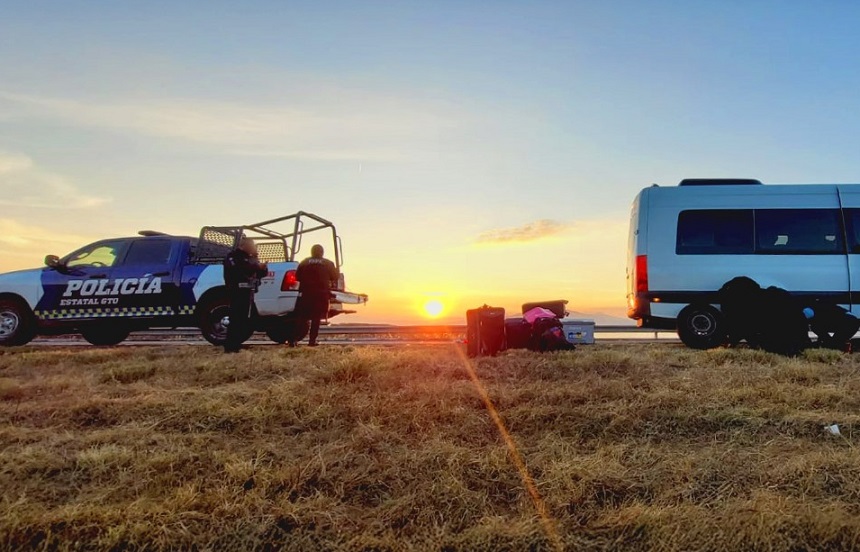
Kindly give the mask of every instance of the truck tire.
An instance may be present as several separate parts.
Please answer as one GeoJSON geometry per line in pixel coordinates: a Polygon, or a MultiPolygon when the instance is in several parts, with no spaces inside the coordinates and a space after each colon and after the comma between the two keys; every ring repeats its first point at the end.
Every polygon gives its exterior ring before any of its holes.
{"type": "Polygon", "coordinates": [[[709,305],[701,305],[693,304],[684,308],[678,315],[678,335],[682,342],[687,346],[694,349],[710,349],[723,345],[728,337],[721,312],[709,305]]]}
{"type": "Polygon", "coordinates": [[[287,318],[278,320],[276,323],[269,326],[266,331],[267,336],[275,343],[282,344],[289,342],[297,342],[302,340],[309,334],[310,322],[306,320],[287,318]]]}
{"type": "MultiPolygon", "coordinates": [[[[198,306],[196,310],[198,325],[204,338],[210,343],[216,346],[222,346],[225,344],[227,335],[227,326],[229,323],[229,301],[226,294],[218,293],[205,298],[198,306]]],[[[254,333],[251,327],[241,341],[247,340],[254,333]]]]}
{"type": "Polygon", "coordinates": [[[0,346],[10,346],[23,345],[28,343],[36,336],[36,320],[31,310],[23,301],[12,298],[0,299],[0,346]]]}
{"type": "Polygon", "coordinates": [[[130,330],[126,327],[120,324],[114,325],[102,325],[101,324],[81,329],[81,333],[84,339],[91,344],[97,346],[112,346],[117,345],[126,339],[130,335],[130,330]]]}

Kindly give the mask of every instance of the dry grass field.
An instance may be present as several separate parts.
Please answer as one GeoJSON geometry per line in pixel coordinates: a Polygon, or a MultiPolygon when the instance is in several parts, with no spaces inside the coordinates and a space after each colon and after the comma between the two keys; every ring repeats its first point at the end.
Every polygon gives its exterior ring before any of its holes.
{"type": "Polygon", "coordinates": [[[208,347],[86,349],[34,348],[0,351],[0,549],[75,550],[553,550],[559,543],[568,550],[826,550],[860,548],[860,402],[860,357],[815,350],[796,360],[748,350],[690,351],[674,344],[582,346],[577,352],[540,355],[517,351],[473,364],[531,475],[550,519],[543,523],[505,444],[462,360],[452,346],[260,348],[227,357],[208,347]],[[824,425],[839,423],[843,436],[826,434],[824,425]]]}

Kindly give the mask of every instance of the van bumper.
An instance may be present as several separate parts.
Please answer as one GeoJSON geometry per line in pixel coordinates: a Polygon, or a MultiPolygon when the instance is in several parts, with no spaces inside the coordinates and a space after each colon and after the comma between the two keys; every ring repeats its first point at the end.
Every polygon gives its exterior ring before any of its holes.
{"type": "Polygon", "coordinates": [[[669,317],[652,316],[652,294],[645,292],[639,292],[634,295],[628,297],[628,309],[627,316],[632,319],[636,320],[637,326],[643,328],[669,330],[673,330],[677,328],[677,322],[675,317],[667,318],[669,317]]]}
{"type": "Polygon", "coordinates": [[[642,328],[666,330],[677,330],[677,319],[673,318],[652,317],[650,316],[643,318],[637,320],[637,326],[642,328]]]}
{"type": "Polygon", "coordinates": [[[650,306],[651,307],[650,299],[647,293],[640,293],[628,295],[628,306],[627,317],[631,319],[636,320],[638,325],[641,325],[642,321],[650,318],[651,314],[650,306]]]}

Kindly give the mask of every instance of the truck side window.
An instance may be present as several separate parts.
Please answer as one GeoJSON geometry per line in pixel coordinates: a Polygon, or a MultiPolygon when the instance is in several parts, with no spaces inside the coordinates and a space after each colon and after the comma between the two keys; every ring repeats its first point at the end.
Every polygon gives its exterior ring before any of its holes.
{"type": "Polygon", "coordinates": [[[126,245],[126,241],[111,241],[109,242],[99,242],[85,247],[71,254],[66,262],[66,266],[71,268],[91,266],[100,267],[111,267],[115,264],[117,259],[124,250],[126,245]]]}
{"type": "Polygon", "coordinates": [[[762,254],[844,254],[844,242],[839,209],[756,209],[755,214],[756,252],[762,254]]]}
{"type": "Polygon", "coordinates": [[[753,226],[753,211],[749,209],[724,209],[720,210],[693,210],[683,211],[679,214],[677,232],[676,251],[678,255],[750,254],[754,253],[753,226]]]}
{"type": "Polygon", "coordinates": [[[128,253],[122,265],[127,266],[152,265],[168,265],[170,261],[170,256],[172,248],[172,241],[163,239],[141,239],[131,243],[128,253]]]}

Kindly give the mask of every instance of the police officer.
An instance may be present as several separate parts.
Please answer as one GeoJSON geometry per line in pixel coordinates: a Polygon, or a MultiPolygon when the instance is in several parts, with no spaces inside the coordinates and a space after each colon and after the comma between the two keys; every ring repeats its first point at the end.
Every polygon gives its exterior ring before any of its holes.
{"type": "Polygon", "coordinates": [[[327,318],[332,289],[336,289],[339,278],[339,272],[334,263],[324,257],[324,248],[318,244],[311,248],[311,257],[302,261],[297,270],[297,279],[300,283],[301,296],[299,305],[299,309],[305,319],[310,320],[311,324],[309,338],[309,346],[316,346],[321,319],[327,318]]]}
{"type": "Polygon", "coordinates": [[[224,278],[227,289],[230,305],[229,314],[229,322],[225,344],[225,353],[235,353],[239,351],[242,343],[250,335],[251,316],[254,295],[259,287],[259,279],[267,275],[268,271],[268,266],[257,259],[257,248],[255,242],[247,237],[242,237],[238,247],[229,253],[224,260],[224,278]]]}

